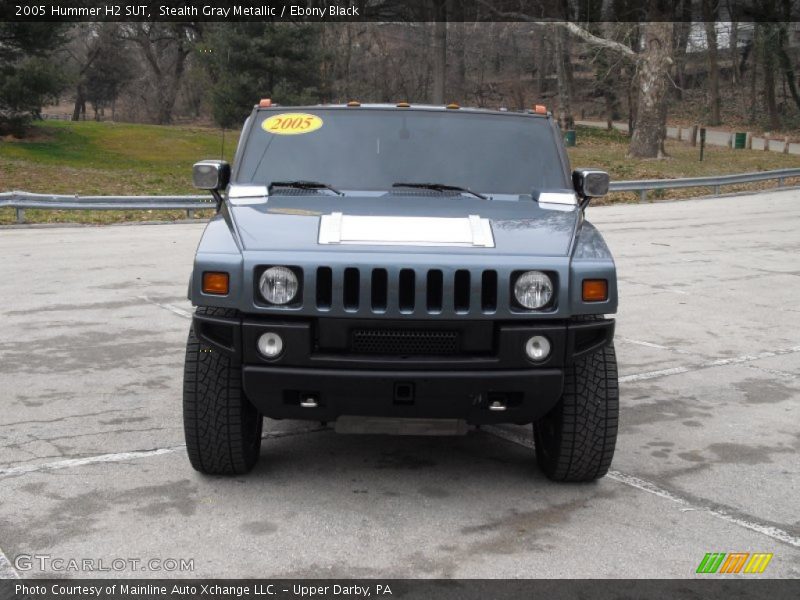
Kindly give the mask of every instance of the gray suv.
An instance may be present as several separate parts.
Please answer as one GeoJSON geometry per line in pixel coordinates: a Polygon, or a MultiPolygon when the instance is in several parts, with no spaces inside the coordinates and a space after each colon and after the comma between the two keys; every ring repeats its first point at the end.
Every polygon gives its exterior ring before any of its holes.
{"type": "Polygon", "coordinates": [[[255,107],[244,126],[232,169],[224,161],[201,161],[194,166],[194,184],[214,194],[220,211],[208,224],[198,246],[188,296],[196,307],[186,351],[183,409],[188,454],[194,468],[208,474],[237,474],[249,471],[259,459],[263,417],[335,423],[336,431],[427,434],[458,433],[486,424],[532,424],[536,458],[545,475],[559,481],[589,481],[603,476],[610,466],[618,430],[618,389],[613,337],[617,297],[615,265],[605,241],[583,215],[590,200],[608,192],[608,174],[594,169],[571,170],[558,125],[541,105],[525,113],[431,106],[349,104],[341,106],[277,107],[267,100],[255,107]]]}

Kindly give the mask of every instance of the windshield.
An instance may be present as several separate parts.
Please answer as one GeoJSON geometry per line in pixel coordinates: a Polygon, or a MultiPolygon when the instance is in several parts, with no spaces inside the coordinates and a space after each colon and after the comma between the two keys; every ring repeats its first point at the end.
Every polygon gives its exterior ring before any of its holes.
{"type": "Polygon", "coordinates": [[[340,190],[391,190],[394,183],[433,183],[456,186],[479,192],[502,194],[530,194],[533,187],[542,190],[568,188],[551,127],[545,119],[520,115],[390,109],[286,109],[282,111],[258,111],[236,174],[236,183],[269,184],[276,181],[286,182],[299,181],[321,182],[340,190]]]}

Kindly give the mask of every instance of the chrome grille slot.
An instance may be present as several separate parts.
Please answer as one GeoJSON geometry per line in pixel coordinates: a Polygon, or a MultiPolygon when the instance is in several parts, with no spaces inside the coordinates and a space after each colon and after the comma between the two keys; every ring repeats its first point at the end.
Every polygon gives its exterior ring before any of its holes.
{"type": "Polygon", "coordinates": [[[385,312],[387,308],[388,290],[388,277],[386,269],[377,268],[372,270],[371,285],[371,307],[373,312],[385,312]]]}
{"type": "Polygon", "coordinates": [[[331,308],[333,293],[332,269],[329,267],[319,267],[316,272],[316,305],[319,310],[328,310],[331,308]]]}
{"type": "Polygon", "coordinates": [[[343,306],[346,311],[357,311],[359,307],[360,293],[360,278],[358,269],[350,267],[345,269],[344,273],[343,290],[343,306]]]}
{"type": "Polygon", "coordinates": [[[456,270],[454,280],[454,309],[456,313],[465,313],[469,312],[470,306],[470,272],[466,270],[456,270]]]}
{"type": "Polygon", "coordinates": [[[415,306],[415,271],[412,269],[401,269],[399,275],[399,311],[405,313],[413,313],[415,306]]]}
{"type": "Polygon", "coordinates": [[[495,312],[497,308],[498,284],[498,279],[497,272],[493,270],[487,270],[482,272],[481,287],[481,307],[482,311],[488,313],[495,312]]]}
{"type": "Polygon", "coordinates": [[[428,313],[437,313],[442,311],[443,289],[443,277],[442,270],[429,270],[427,274],[426,287],[426,305],[428,313]]]}
{"type": "Polygon", "coordinates": [[[399,329],[356,329],[351,332],[350,351],[357,354],[398,355],[432,356],[453,355],[458,353],[460,349],[460,332],[447,330],[399,329]]]}

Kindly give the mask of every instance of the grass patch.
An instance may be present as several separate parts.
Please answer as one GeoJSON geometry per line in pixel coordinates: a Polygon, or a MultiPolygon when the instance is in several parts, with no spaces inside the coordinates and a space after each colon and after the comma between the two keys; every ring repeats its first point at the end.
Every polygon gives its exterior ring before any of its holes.
{"type": "MultiPolygon", "coordinates": [[[[95,195],[152,195],[197,193],[191,185],[191,165],[199,159],[220,157],[222,134],[218,129],[184,126],[162,126],[100,122],[47,122],[34,124],[30,137],[23,140],[0,139],[0,191],[20,190],[43,193],[95,195]]],[[[768,152],[736,150],[713,146],[707,147],[704,162],[698,161],[699,149],[670,139],[666,146],[670,157],[663,160],[634,160],[626,158],[628,138],[617,130],[577,127],[577,147],[568,149],[573,166],[597,167],[609,171],[612,180],[689,177],[766,170],[798,166],[798,157],[768,152]]],[[[73,222],[99,224],[137,220],[172,220],[186,218],[185,211],[62,211],[26,210],[27,222],[73,222]]],[[[648,195],[653,199],[691,197],[707,193],[701,187],[648,195]]],[[[232,160],[239,134],[228,130],[225,134],[225,159],[232,160]]],[[[760,184],[724,187],[723,192],[774,188],[774,181],[760,184]]],[[[605,202],[637,202],[636,193],[613,194],[605,202]]],[[[3,208],[0,212],[0,225],[14,222],[14,210],[3,208]]],[[[206,218],[208,211],[199,211],[195,218],[206,218]]]]}

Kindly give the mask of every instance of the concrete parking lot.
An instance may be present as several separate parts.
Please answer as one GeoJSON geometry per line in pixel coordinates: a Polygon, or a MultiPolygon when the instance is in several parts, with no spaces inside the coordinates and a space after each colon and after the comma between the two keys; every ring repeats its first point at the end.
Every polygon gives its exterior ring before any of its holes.
{"type": "Polygon", "coordinates": [[[313,424],[266,421],[261,464],[247,477],[211,478],[194,473],[184,453],[180,404],[184,346],[191,308],[185,298],[187,278],[202,224],[2,229],[0,235],[0,573],[8,577],[124,575],[210,577],[691,577],[706,552],[762,552],[775,554],[762,577],[800,577],[800,213],[800,190],[670,203],[589,208],[588,217],[601,229],[615,254],[621,278],[616,348],[621,366],[621,431],[612,473],[594,485],[560,485],[549,482],[536,470],[529,428],[493,428],[454,438],[343,436],[313,424]],[[58,571],[24,555],[79,559],[141,561],[119,573],[58,571]],[[139,570],[151,560],[192,559],[193,572],[139,570]]]}

